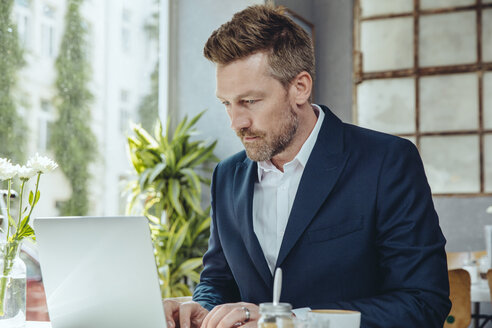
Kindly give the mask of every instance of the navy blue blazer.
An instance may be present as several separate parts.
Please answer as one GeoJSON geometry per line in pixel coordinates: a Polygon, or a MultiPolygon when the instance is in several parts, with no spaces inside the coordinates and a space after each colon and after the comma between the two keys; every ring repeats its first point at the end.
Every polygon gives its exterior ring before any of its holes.
{"type": "MultiPolygon", "coordinates": [[[[445,250],[445,239],[441,231],[422,163],[417,148],[408,140],[343,123],[327,108],[322,106],[326,115],[313,150],[307,163],[297,191],[275,267],[283,268],[283,284],[281,301],[291,303],[294,308],[307,307],[325,309],[335,308],[359,310],[362,314],[361,327],[392,327],[405,328],[442,327],[451,307],[445,250]]],[[[253,230],[252,211],[254,185],[257,180],[257,164],[249,159],[243,151],[219,163],[214,172],[211,190],[212,202],[212,223],[208,250],[203,258],[204,269],[199,283],[194,292],[193,299],[209,310],[218,304],[241,301],[255,303],[270,302],[272,298],[273,279],[260,245],[253,230]]]]}

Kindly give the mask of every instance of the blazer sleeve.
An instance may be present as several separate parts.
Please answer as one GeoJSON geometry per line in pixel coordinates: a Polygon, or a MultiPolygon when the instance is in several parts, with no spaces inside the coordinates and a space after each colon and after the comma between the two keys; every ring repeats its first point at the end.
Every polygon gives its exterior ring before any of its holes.
{"type": "Polygon", "coordinates": [[[422,163],[416,147],[410,141],[398,139],[388,146],[379,175],[377,191],[377,204],[376,243],[379,255],[379,267],[382,287],[380,295],[366,298],[315,305],[315,308],[338,308],[359,310],[362,314],[360,327],[396,327],[400,328],[431,327],[441,328],[450,310],[449,289],[446,256],[444,248],[446,241],[441,231],[422,163]]]}
{"type": "Polygon", "coordinates": [[[210,311],[217,305],[227,303],[240,301],[240,293],[224,254],[221,243],[217,227],[216,208],[216,180],[220,164],[214,170],[211,188],[211,222],[209,244],[208,249],[203,258],[204,269],[200,276],[200,282],[196,287],[193,294],[193,300],[197,302],[206,309],[210,311]]]}

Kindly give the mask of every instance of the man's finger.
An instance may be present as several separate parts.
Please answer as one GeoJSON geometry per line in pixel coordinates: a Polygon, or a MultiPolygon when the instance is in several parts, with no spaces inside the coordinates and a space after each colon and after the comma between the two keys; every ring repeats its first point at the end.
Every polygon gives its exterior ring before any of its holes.
{"type": "Polygon", "coordinates": [[[242,306],[234,306],[236,307],[229,308],[227,313],[224,314],[216,324],[216,326],[222,328],[235,326],[240,325],[246,321],[246,315],[245,311],[242,306]]]}
{"type": "Polygon", "coordinates": [[[221,306],[216,306],[207,314],[202,323],[201,328],[205,328],[209,326],[208,325],[210,321],[211,318],[213,317],[220,307],[221,306]]]}
{"type": "Polygon", "coordinates": [[[225,304],[217,306],[206,316],[206,317],[202,325],[202,328],[216,328],[218,324],[221,320],[231,309],[231,304],[225,304]]]}
{"type": "Polygon", "coordinates": [[[187,303],[182,303],[179,309],[179,316],[180,328],[191,328],[191,323],[190,325],[192,315],[194,315],[197,310],[195,307],[198,304],[191,302],[187,303]]]}
{"type": "Polygon", "coordinates": [[[166,318],[168,328],[174,328],[176,325],[174,319],[176,313],[178,312],[179,308],[179,303],[175,301],[167,299],[165,299],[164,301],[163,299],[163,304],[165,315],[165,320],[166,318]]]}

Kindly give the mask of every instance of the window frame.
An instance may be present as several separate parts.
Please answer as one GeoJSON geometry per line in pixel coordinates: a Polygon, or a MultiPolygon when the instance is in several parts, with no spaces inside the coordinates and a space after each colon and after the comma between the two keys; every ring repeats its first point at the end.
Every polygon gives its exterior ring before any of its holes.
{"type": "Polygon", "coordinates": [[[358,87],[362,82],[370,80],[410,77],[415,79],[415,129],[414,133],[395,134],[401,137],[414,137],[416,145],[420,151],[421,137],[444,136],[463,136],[467,135],[478,136],[479,142],[479,192],[467,193],[433,193],[433,196],[441,197],[458,196],[463,197],[492,196],[492,192],[485,192],[485,135],[492,135],[492,129],[484,128],[484,99],[483,76],[485,72],[492,72],[492,62],[483,62],[482,57],[482,12],[487,9],[492,10],[492,3],[484,3],[480,0],[476,0],[475,4],[470,5],[431,9],[420,9],[420,0],[413,0],[413,11],[400,13],[375,15],[362,17],[361,0],[354,0],[353,23],[353,106],[352,110],[354,123],[358,125],[358,112],[357,93],[358,87]],[[420,79],[427,76],[456,74],[459,73],[476,73],[478,80],[478,129],[462,130],[422,132],[420,128],[420,79]],[[469,64],[450,65],[419,67],[419,20],[421,16],[473,11],[476,11],[476,45],[477,59],[475,63],[469,64]],[[414,64],[413,68],[372,72],[364,72],[361,48],[361,23],[367,21],[389,19],[399,17],[413,17],[413,54],[414,64]]]}

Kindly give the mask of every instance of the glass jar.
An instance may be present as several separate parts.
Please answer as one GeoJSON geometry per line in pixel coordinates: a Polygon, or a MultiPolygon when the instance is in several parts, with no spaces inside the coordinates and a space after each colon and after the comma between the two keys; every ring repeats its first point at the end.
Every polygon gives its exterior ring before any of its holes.
{"type": "Polygon", "coordinates": [[[20,242],[10,242],[8,243],[0,243],[0,326],[3,328],[13,328],[24,327],[26,319],[26,265],[19,256],[20,248],[20,242]]]}
{"type": "Polygon", "coordinates": [[[294,325],[292,311],[292,306],[287,303],[279,303],[277,306],[272,303],[261,303],[260,306],[260,318],[258,322],[258,328],[294,328],[294,325]]]}

